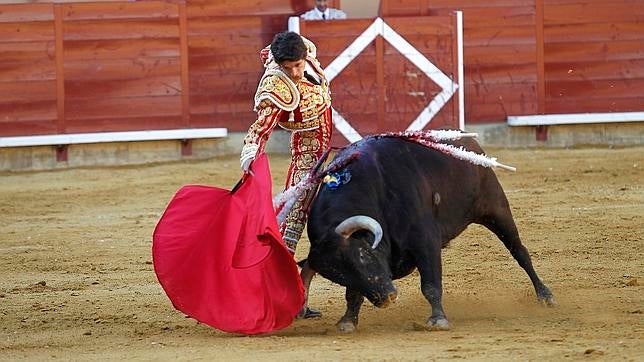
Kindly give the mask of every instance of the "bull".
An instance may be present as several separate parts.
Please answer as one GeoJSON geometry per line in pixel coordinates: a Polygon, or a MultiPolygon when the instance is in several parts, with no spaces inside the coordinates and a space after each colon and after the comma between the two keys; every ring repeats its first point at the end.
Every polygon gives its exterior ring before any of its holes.
{"type": "MultiPolygon", "coordinates": [[[[495,174],[492,170],[400,137],[374,137],[361,140],[340,151],[334,159],[351,159],[333,178],[333,182],[324,182],[311,206],[308,227],[310,249],[307,259],[308,267],[330,281],[346,287],[346,311],[336,325],[339,331],[351,332],[357,329],[359,312],[365,298],[378,307],[385,307],[397,298],[397,290],[392,281],[407,276],[417,268],[420,275],[420,289],[431,307],[431,314],[423,328],[433,330],[448,330],[449,323],[442,305],[441,249],[473,223],[482,225],[493,232],[503,243],[531,280],[538,300],[547,305],[555,305],[554,296],[534,271],[528,250],[521,242],[506,196],[495,174]]],[[[452,146],[462,146],[467,150],[482,154],[482,149],[473,139],[451,141],[452,146]]]]}

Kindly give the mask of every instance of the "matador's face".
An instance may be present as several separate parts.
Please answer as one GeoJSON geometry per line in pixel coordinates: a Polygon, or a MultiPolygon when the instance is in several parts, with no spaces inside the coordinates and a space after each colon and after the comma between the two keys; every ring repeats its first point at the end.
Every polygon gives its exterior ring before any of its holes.
{"type": "Polygon", "coordinates": [[[280,63],[279,62],[280,67],[285,74],[292,80],[297,83],[303,79],[306,63],[305,59],[299,59],[301,60],[290,61],[286,60],[280,63]]]}

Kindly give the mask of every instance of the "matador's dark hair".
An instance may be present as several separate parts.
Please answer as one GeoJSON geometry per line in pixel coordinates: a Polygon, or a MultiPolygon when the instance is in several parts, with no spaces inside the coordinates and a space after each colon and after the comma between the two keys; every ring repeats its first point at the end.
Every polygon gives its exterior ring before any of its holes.
{"type": "Polygon", "coordinates": [[[270,49],[274,59],[278,64],[284,61],[295,61],[307,58],[306,57],[307,49],[305,44],[300,35],[294,32],[287,31],[276,34],[271,44],[270,49]]]}

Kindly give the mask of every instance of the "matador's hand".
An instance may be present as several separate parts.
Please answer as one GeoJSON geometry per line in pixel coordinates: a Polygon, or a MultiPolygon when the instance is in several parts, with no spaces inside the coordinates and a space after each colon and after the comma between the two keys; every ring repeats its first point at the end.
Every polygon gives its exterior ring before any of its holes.
{"type": "Polygon", "coordinates": [[[249,143],[244,145],[241,152],[240,159],[240,165],[243,172],[245,173],[249,172],[250,167],[251,163],[255,160],[257,151],[259,147],[258,145],[249,143]]]}

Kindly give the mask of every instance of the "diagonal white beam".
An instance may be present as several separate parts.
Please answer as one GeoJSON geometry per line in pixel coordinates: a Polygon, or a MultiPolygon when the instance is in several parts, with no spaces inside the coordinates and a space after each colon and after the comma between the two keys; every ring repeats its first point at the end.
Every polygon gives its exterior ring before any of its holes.
{"type": "MultiPolygon", "coordinates": [[[[453,81],[412,45],[380,18],[378,18],[364,31],[341,53],[324,69],[327,78],[330,82],[339,74],[370,44],[380,35],[389,43],[442,89],[409,126],[406,130],[422,130],[445,105],[453,95],[456,90],[460,88],[458,84],[453,81]]],[[[333,120],[334,125],[347,140],[354,142],[363,138],[341,114],[332,108],[333,120]]],[[[299,19],[293,20],[293,24],[289,23],[289,29],[299,32],[299,19]]],[[[457,19],[457,24],[460,30],[462,19],[457,19]]],[[[458,116],[462,119],[462,105],[458,116]]],[[[463,69],[460,61],[458,69],[463,69]]],[[[464,101],[461,95],[460,102],[464,101]]]]}
{"type": "Polygon", "coordinates": [[[332,117],[333,123],[336,128],[348,141],[352,143],[360,140],[362,137],[346,120],[344,117],[333,108],[332,109],[332,117]]]}
{"type": "Polygon", "coordinates": [[[449,89],[443,89],[440,93],[436,95],[432,101],[424,108],[413,122],[409,126],[406,130],[409,131],[422,130],[444,106],[449,100],[452,96],[455,90],[449,89]]]}
{"type": "Polygon", "coordinates": [[[378,18],[362,33],[340,54],[324,69],[326,75],[329,82],[333,79],[371,43],[381,32],[383,22],[381,18],[378,18]]]}
{"type": "Polygon", "coordinates": [[[443,89],[452,88],[453,84],[452,80],[448,77],[422,54],[387,24],[383,22],[384,29],[383,36],[389,43],[408,59],[418,68],[443,89]]]}

